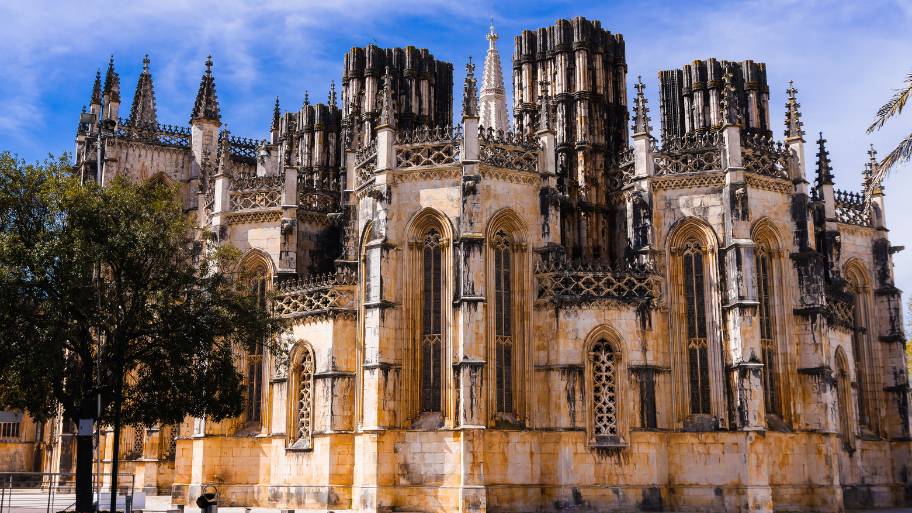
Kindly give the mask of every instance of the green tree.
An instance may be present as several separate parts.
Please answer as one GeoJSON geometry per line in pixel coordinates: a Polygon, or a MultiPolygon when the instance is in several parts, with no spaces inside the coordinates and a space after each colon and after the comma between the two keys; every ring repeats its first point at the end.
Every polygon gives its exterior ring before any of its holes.
{"type": "MultiPolygon", "coordinates": [[[[878,110],[875,120],[867,129],[867,133],[872,133],[882,128],[890,118],[901,113],[905,105],[912,95],[912,72],[906,78],[902,87],[896,91],[893,97],[878,110]]],[[[878,164],[877,179],[881,179],[896,165],[912,158],[912,133],[910,133],[878,164]]]]}
{"type": "MultiPolygon", "coordinates": [[[[61,412],[67,420],[94,419],[100,396],[102,423],[115,425],[114,452],[121,422],[131,424],[177,423],[188,415],[218,420],[241,414],[244,405],[243,378],[236,365],[236,354],[275,338],[283,324],[240,284],[248,281],[231,275],[236,250],[201,251],[193,224],[183,210],[176,190],[157,180],[136,184],[117,177],[102,188],[92,181],[84,185],[74,176],[65,156],[39,165],[28,165],[7,153],[0,154],[0,352],[0,407],[23,410],[40,421],[61,412]]],[[[77,487],[81,489],[77,509],[91,504],[92,436],[81,436],[77,443],[77,487]]]]}

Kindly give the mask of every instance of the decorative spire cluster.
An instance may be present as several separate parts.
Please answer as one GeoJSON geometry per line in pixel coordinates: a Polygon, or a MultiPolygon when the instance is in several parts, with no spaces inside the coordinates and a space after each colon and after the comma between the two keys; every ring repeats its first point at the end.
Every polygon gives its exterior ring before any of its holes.
{"type": "Polygon", "coordinates": [[[462,112],[463,117],[478,117],[479,115],[477,84],[475,77],[475,66],[470,56],[466,65],[466,75],[464,85],[462,112]]]}
{"type": "Polygon", "coordinates": [[[796,99],[797,90],[794,86],[792,81],[789,81],[789,86],[786,92],[788,97],[785,107],[786,108],[785,125],[786,126],[785,135],[786,140],[793,140],[802,139],[804,134],[803,128],[803,124],[801,120],[800,105],[796,99]]]}
{"type": "Polygon", "coordinates": [[[389,65],[387,66],[383,78],[383,88],[381,92],[381,104],[379,125],[395,128],[396,120],[396,111],[394,103],[393,79],[389,65]]]}
{"type": "Polygon", "coordinates": [[[131,125],[144,124],[157,124],[157,113],[153,82],[149,66],[151,61],[146,54],[143,60],[143,68],[138,80],[131,109],[129,122],[131,125]]]}
{"type": "Polygon", "coordinates": [[[645,85],[639,75],[635,87],[637,92],[634,103],[634,121],[633,130],[634,134],[647,134],[651,133],[650,118],[648,114],[649,110],[644,92],[645,85]]]}
{"type": "Polygon", "coordinates": [[[92,93],[90,101],[90,105],[101,105],[101,77],[100,68],[96,72],[96,76],[94,81],[92,93]]]}
{"type": "Polygon", "coordinates": [[[487,37],[489,46],[484,62],[483,79],[480,95],[480,124],[486,128],[491,128],[497,131],[507,131],[509,127],[507,112],[504,82],[500,56],[496,47],[498,36],[495,31],[492,19],[487,37]]]}
{"type": "Polygon", "coordinates": [[[105,79],[103,93],[107,97],[107,101],[112,102],[120,102],[120,81],[119,74],[115,71],[113,54],[110,58],[105,79]]]}
{"type": "Polygon", "coordinates": [[[817,163],[817,170],[816,185],[819,187],[825,184],[833,185],[834,179],[828,152],[825,145],[827,141],[823,137],[820,131],[818,142],[817,163]]]}
{"type": "Polygon", "coordinates": [[[724,122],[727,125],[738,125],[741,121],[741,117],[740,108],[733,80],[733,75],[731,71],[731,66],[726,66],[725,72],[723,78],[721,105],[723,110],[724,122]]]}
{"type": "Polygon", "coordinates": [[[198,119],[203,119],[213,121],[220,123],[220,110],[216,90],[215,81],[212,72],[212,57],[210,54],[205,62],[206,70],[202,77],[192,113],[191,120],[198,119]]]}

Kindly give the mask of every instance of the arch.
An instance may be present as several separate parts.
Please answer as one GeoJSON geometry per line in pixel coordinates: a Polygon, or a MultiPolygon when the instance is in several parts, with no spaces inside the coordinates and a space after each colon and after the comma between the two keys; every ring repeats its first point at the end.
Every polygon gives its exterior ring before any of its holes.
{"type": "Polygon", "coordinates": [[[691,240],[695,239],[705,244],[708,251],[713,251],[719,247],[719,239],[714,229],[705,221],[696,217],[688,216],[675,222],[669,230],[666,239],[665,245],[671,253],[676,253],[680,251],[685,243],[691,240]]]}
{"type": "MultiPolygon", "coordinates": [[[[264,351],[265,341],[256,344],[253,352],[244,351],[242,355],[242,364],[245,376],[247,401],[245,409],[245,417],[247,422],[262,422],[266,408],[263,407],[265,374],[264,367],[268,358],[264,358],[264,351]]],[[[272,284],[272,278],[275,274],[276,269],[270,256],[262,250],[255,248],[250,248],[239,260],[236,266],[236,275],[249,284],[251,294],[257,297],[260,307],[265,310],[267,306],[267,296],[272,284]]]]}
{"type": "Polygon", "coordinates": [[[289,354],[289,371],[290,383],[288,389],[288,399],[287,406],[288,416],[287,427],[288,445],[290,449],[308,450],[312,449],[315,401],[314,375],[316,370],[316,357],[312,346],[306,341],[298,340],[292,348],[289,354]]]}
{"type": "Polygon", "coordinates": [[[757,220],[753,225],[751,229],[751,239],[756,243],[761,243],[766,244],[769,248],[777,253],[784,247],[782,240],[781,232],[774,222],[767,217],[764,217],[757,220]]]}
{"type": "Polygon", "coordinates": [[[146,183],[161,183],[170,188],[174,188],[177,184],[175,180],[163,171],[158,172],[153,174],[146,179],[146,183]]]}
{"type": "Polygon", "coordinates": [[[503,231],[510,234],[517,243],[524,244],[528,243],[528,226],[513,209],[507,207],[499,210],[494,213],[489,220],[485,231],[488,241],[498,231],[503,231]]]}
{"type": "Polygon", "coordinates": [[[843,267],[843,275],[855,290],[852,291],[865,290],[870,288],[873,281],[866,265],[858,257],[852,257],[846,261],[843,267]]]}
{"type": "Polygon", "coordinates": [[[609,325],[599,325],[589,333],[583,346],[584,350],[583,359],[585,363],[585,377],[587,404],[587,428],[590,446],[609,446],[626,445],[627,422],[626,389],[626,362],[624,345],[619,334],[609,325]]]}
{"type": "Polygon", "coordinates": [[[251,271],[261,265],[267,272],[267,279],[276,275],[277,269],[270,255],[261,249],[255,248],[249,248],[241,257],[235,265],[235,273],[238,274],[251,271]]]}
{"type": "Polygon", "coordinates": [[[438,210],[431,207],[424,207],[414,214],[407,224],[405,232],[406,238],[409,242],[417,242],[429,228],[436,226],[441,232],[442,238],[448,241],[452,241],[454,234],[454,229],[451,221],[445,214],[438,210]]]}

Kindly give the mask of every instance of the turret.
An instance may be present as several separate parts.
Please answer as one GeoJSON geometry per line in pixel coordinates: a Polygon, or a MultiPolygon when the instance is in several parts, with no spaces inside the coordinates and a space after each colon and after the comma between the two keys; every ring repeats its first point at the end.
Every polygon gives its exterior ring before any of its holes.
{"type": "Polygon", "coordinates": [[[149,67],[150,60],[147,54],[143,60],[143,68],[138,79],[130,114],[129,124],[133,126],[150,125],[157,125],[157,118],[156,105],[152,77],[149,67]]]}

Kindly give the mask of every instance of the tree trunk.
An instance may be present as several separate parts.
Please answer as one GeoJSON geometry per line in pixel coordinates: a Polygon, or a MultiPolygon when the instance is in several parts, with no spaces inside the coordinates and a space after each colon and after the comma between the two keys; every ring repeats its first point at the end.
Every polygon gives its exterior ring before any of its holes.
{"type": "Polygon", "coordinates": [[[81,513],[94,511],[93,504],[93,437],[92,428],[94,424],[93,419],[82,418],[78,420],[76,443],[76,477],[75,484],[76,498],[75,511],[81,513]]]}
{"type": "Polygon", "coordinates": [[[110,512],[115,513],[116,510],[119,458],[119,452],[121,425],[121,411],[123,391],[123,365],[119,361],[114,371],[117,373],[114,393],[113,446],[111,477],[111,503],[110,512]]]}

